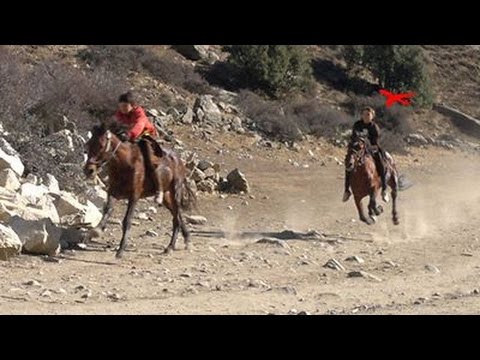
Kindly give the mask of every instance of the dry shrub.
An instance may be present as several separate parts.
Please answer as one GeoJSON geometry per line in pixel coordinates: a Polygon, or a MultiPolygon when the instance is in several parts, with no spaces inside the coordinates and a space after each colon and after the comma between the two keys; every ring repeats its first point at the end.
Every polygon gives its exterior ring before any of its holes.
{"type": "Polygon", "coordinates": [[[180,87],[193,93],[202,94],[212,93],[212,90],[207,82],[200,74],[196,72],[194,67],[175,58],[166,53],[159,53],[154,51],[151,46],[133,45],[92,45],[80,52],[79,57],[87,63],[96,67],[102,67],[121,76],[127,77],[133,72],[147,71],[152,76],[165,83],[174,86],[180,87]]]}
{"type": "Polygon", "coordinates": [[[347,114],[320,103],[316,99],[301,98],[278,101],[266,100],[259,96],[249,91],[242,91],[239,96],[238,103],[247,116],[254,122],[257,128],[271,138],[283,141],[291,141],[300,140],[303,136],[308,134],[330,138],[336,135],[339,131],[348,127],[353,122],[347,114]]]}

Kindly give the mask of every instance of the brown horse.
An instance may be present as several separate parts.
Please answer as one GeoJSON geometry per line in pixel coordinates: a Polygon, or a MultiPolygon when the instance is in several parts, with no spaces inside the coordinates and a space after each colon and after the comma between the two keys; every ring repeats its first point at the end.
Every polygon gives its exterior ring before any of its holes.
{"type": "MultiPolygon", "coordinates": [[[[379,215],[383,212],[383,208],[377,204],[377,198],[381,190],[381,179],[378,173],[374,159],[366,139],[359,137],[353,142],[350,152],[352,152],[351,163],[346,165],[352,167],[351,180],[351,187],[357,209],[359,214],[360,220],[370,225],[376,222],[375,216],[379,215]],[[365,216],[362,199],[367,196],[370,198],[368,208],[369,218],[365,216]]],[[[392,218],[395,225],[399,225],[399,219],[397,209],[397,197],[399,189],[399,185],[398,172],[391,156],[387,153],[387,184],[391,187],[392,203],[392,218]]]]}
{"type": "Polygon", "coordinates": [[[179,231],[181,231],[185,242],[185,248],[188,248],[190,240],[188,231],[183,220],[181,210],[187,208],[195,203],[195,195],[191,190],[186,180],[186,169],[184,163],[173,151],[162,149],[162,157],[153,154],[145,139],[138,143],[122,142],[117,135],[113,133],[114,129],[104,124],[93,128],[91,137],[86,146],[88,158],[84,168],[85,175],[90,179],[96,178],[99,169],[105,166],[108,173],[108,198],[103,211],[103,217],[96,229],[92,232],[92,236],[97,236],[105,230],[109,218],[113,210],[114,200],[128,200],[128,207],[123,222],[123,233],[119,248],[116,254],[116,258],[121,258],[126,247],[134,209],[139,199],[154,196],[155,192],[151,174],[152,168],[148,166],[149,156],[157,166],[155,171],[160,171],[162,180],[161,185],[164,192],[164,199],[163,204],[171,213],[173,217],[173,230],[170,243],[164,252],[174,251],[179,231]]]}

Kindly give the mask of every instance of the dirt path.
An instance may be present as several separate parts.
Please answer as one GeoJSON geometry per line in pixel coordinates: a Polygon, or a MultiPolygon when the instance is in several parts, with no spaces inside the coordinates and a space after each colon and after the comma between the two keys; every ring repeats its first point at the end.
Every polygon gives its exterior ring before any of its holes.
{"type": "MultiPolygon", "coordinates": [[[[192,228],[194,247],[191,251],[180,251],[168,256],[162,255],[163,246],[167,244],[171,221],[163,209],[156,214],[149,211],[150,203],[142,203],[140,211],[152,217],[134,226],[132,246],[122,261],[115,260],[113,250],[119,239],[119,225],[111,225],[111,231],[88,250],[65,254],[60,263],[47,263],[40,257],[22,256],[12,261],[0,263],[0,314],[284,314],[305,311],[313,314],[342,313],[366,314],[477,313],[480,303],[478,279],[480,272],[480,242],[478,233],[480,189],[476,186],[480,170],[480,161],[473,157],[447,152],[420,151],[415,155],[400,161],[402,168],[416,185],[400,195],[400,227],[392,226],[389,204],[377,224],[370,227],[358,222],[353,202],[346,204],[341,202],[343,168],[334,161],[310,163],[308,168],[294,167],[284,159],[270,160],[266,157],[252,161],[230,156],[221,159],[228,169],[236,165],[246,173],[251,183],[253,196],[233,196],[223,199],[216,195],[202,196],[199,213],[209,218],[208,225],[192,228]],[[234,236],[227,238],[205,236],[205,232],[238,232],[242,231],[279,232],[286,229],[305,231],[311,229],[343,239],[336,242],[321,240],[289,240],[286,247],[269,244],[255,244],[258,238],[247,239],[234,236]],[[333,257],[345,267],[346,271],[331,270],[322,266],[333,257]],[[349,278],[347,273],[358,269],[371,274],[374,278],[349,278]],[[361,263],[344,260],[354,254],[365,261],[361,263]],[[158,238],[145,235],[148,229],[159,233],[158,238]]],[[[117,220],[122,215],[123,207],[114,213],[117,220]]]]}

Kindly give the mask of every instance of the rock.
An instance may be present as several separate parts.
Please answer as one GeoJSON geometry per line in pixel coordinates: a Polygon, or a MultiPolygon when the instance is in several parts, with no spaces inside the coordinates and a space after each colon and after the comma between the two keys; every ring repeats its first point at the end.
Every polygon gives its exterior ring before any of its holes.
{"type": "Polygon", "coordinates": [[[4,200],[0,200],[0,221],[7,223],[13,216],[17,215],[26,220],[39,220],[45,218],[50,218],[53,222],[58,223],[59,221],[59,217],[55,207],[51,199],[47,197],[44,197],[35,204],[28,203],[26,199],[18,195],[17,199],[12,199],[12,201],[4,200]]]}
{"type": "Polygon", "coordinates": [[[37,185],[30,183],[26,183],[22,184],[20,188],[20,192],[21,196],[22,196],[30,201],[30,202],[35,203],[37,202],[45,196],[48,192],[48,188],[42,185],[37,185]]]}
{"type": "Polygon", "coordinates": [[[247,180],[244,174],[239,171],[238,169],[235,169],[229,173],[227,177],[228,186],[230,191],[237,193],[242,191],[246,193],[250,192],[250,188],[247,180]]]}
{"type": "Polygon", "coordinates": [[[210,168],[213,168],[213,163],[207,160],[200,160],[198,163],[197,167],[202,171],[204,171],[210,168]]]}
{"type": "Polygon", "coordinates": [[[72,249],[81,245],[86,245],[82,243],[87,239],[88,230],[84,229],[79,229],[71,227],[66,228],[62,229],[62,233],[60,239],[60,244],[62,249],[72,249]]]}
{"type": "Polygon", "coordinates": [[[80,222],[86,224],[90,224],[90,226],[95,227],[98,225],[101,220],[103,216],[103,215],[100,211],[92,202],[87,200],[86,204],[83,209],[80,218],[80,222]]]}
{"type": "Polygon", "coordinates": [[[356,262],[360,264],[363,264],[365,262],[361,257],[355,256],[350,256],[345,259],[345,261],[349,261],[356,262]]]}
{"type": "Polygon", "coordinates": [[[258,240],[254,243],[261,244],[268,244],[278,246],[280,247],[289,249],[290,247],[286,242],[278,239],[272,238],[263,238],[258,240]]]}
{"type": "Polygon", "coordinates": [[[62,233],[62,229],[55,226],[49,218],[34,221],[24,220],[18,216],[14,216],[9,220],[9,225],[17,234],[23,246],[23,250],[35,254],[49,255],[53,256],[57,255],[60,249],[60,240],[62,233]]]}
{"type": "Polygon", "coordinates": [[[24,166],[18,154],[4,138],[0,138],[0,170],[8,169],[12,169],[18,176],[22,176],[24,171],[24,166]]]}
{"type": "Polygon", "coordinates": [[[205,179],[206,177],[204,172],[197,168],[194,168],[190,176],[190,178],[194,180],[195,182],[199,182],[205,179]]]}
{"type": "Polygon", "coordinates": [[[379,282],[383,280],[372,274],[368,273],[364,271],[353,271],[348,273],[348,277],[354,278],[357,277],[361,277],[377,281],[379,282]]]}
{"type": "Polygon", "coordinates": [[[38,281],[34,280],[31,280],[24,282],[23,285],[28,286],[39,287],[43,286],[38,281]]]}
{"type": "Polygon", "coordinates": [[[149,218],[150,218],[148,214],[144,212],[139,212],[135,217],[136,219],[141,220],[149,220],[149,218]]]}
{"type": "Polygon", "coordinates": [[[108,195],[106,191],[99,185],[96,185],[91,188],[89,188],[86,194],[86,198],[94,204],[97,208],[101,209],[105,206],[107,199],[108,195]]]}
{"type": "Polygon", "coordinates": [[[15,231],[8,227],[4,225],[0,224],[0,260],[7,260],[12,257],[20,254],[22,247],[22,243],[15,231]]]}
{"type": "Polygon", "coordinates": [[[5,188],[9,190],[16,191],[20,188],[21,184],[17,177],[16,173],[12,170],[12,169],[8,168],[1,171],[0,172],[0,186],[5,188]]]}
{"type": "Polygon", "coordinates": [[[213,168],[207,168],[204,172],[206,180],[207,179],[213,179],[214,181],[218,181],[219,177],[218,172],[217,174],[213,168]]]}
{"type": "Polygon", "coordinates": [[[339,271],[345,271],[345,269],[341,263],[336,260],[332,258],[333,259],[328,260],[326,264],[322,267],[328,268],[339,271]]]}
{"type": "Polygon", "coordinates": [[[51,174],[47,174],[46,176],[46,180],[44,185],[46,186],[49,192],[54,193],[60,193],[59,183],[58,182],[56,178],[51,174]]]}
{"type": "Polygon", "coordinates": [[[296,314],[297,315],[312,315],[308,312],[304,311],[301,311],[296,314]]]}
{"type": "Polygon", "coordinates": [[[52,292],[50,290],[46,289],[40,293],[41,298],[42,297],[46,297],[50,298],[52,296],[52,292]]]}
{"type": "Polygon", "coordinates": [[[434,273],[438,273],[441,271],[435,266],[430,264],[426,264],[428,265],[425,265],[425,269],[430,272],[434,273]]]}
{"type": "Polygon", "coordinates": [[[26,177],[24,181],[34,185],[40,185],[39,180],[37,176],[31,173],[29,173],[26,177]]]}
{"type": "Polygon", "coordinates": [[[424,145],[428,145],[429,141],[422,135],[421,134],[413,133],[414,134],[409,134],[405,139],[406,142],[411,145],[415,145],[417,146],[424,145]]]}
{"type": "Polygon", "coordinates": [[[152,230],[147,230],[145,234],[147,236],[154,237],[158,237],[158,233],[152,230]]]}
{"type": "Polygon", "coordinates": [[[184,124],[190,124],[192,123],[194,118],[194,114],[191,108],[189,106],[186,111],[181,117],[181,122],[184,124]]]}
{"type": "Polygon", "coordinates": [[[188,224],[197,225],[205,225],[207,222],[207,218],[203,216],[195,215],[185,215],[185,220],[188,224]]]}
{"type": "Polygon", "coordinates": [[[216,190],[217,186],[215,182],[211,179],[201,180],[197,185],[197,188],[198,190],[203,192],[212,193],[216,190]]]}
{"type": "Polygon", "coordinates": [[[193,109],[196,116],[195,117],[196,122],[208,122],[214,124],[218,124],[222,122],[222,114],[220,110],[213,100],[213,97],[210,95],[202,95],[196,99],[193,109]]]}
{"type": "Polygon", "coordinates": [[[72,194],[64,191],[57,194],[52,194],[54,198],[54,203],[57,210],[58,214],[61,218],[68,215],[74,215],[79,213],[84,210],[85,206],[79,202],[79,200],[72,194]]]}

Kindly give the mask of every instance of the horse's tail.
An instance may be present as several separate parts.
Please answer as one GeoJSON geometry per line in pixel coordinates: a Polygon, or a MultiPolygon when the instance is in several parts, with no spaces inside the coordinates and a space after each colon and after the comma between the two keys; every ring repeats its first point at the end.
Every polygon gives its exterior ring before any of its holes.
{"type": "Polygon", "coordinates": [[[413,186],[414,185],[411,181],[407,179],[405,175],[402,174],[398,176],[398,190],[400,191],[404,191],[413,186]]]}
{"type": "Polygon", "coordinates": [[[187,177],[182,179],[178,179],[175,183],[175,199],[177,203],[182,209],[188,211],[197,208],[197,198],[195,193],[192,189],[187,180],[187,177]]]}

